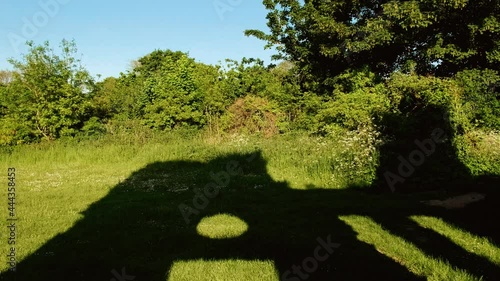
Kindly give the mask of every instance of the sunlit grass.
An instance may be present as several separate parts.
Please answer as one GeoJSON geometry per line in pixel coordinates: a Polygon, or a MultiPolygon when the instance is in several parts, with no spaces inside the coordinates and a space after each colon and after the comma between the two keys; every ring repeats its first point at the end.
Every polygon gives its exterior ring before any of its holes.
{"type": "Polygon", "coordinates": [[[482,280],[462,269],[455,268],[445,261],[439,260],[428,256],[420,249],[411,243],[398,236],[392,234],[368,217],[352,215],[350,216],[341,216],[340,219],[350,225],[358,235],[358,240],[374,246],[378,251],[404,266],[411,272],[419,276],[425,277],[429,280],[434,280],[438,281],[445,280],[482,280]]]}
{"type": "Polygon", "coordinates": [[[426,216],[413,216],[410,218],[422,227],[430,229],[449,239],[454,243],[472,254],[478,255],[490,260],[493,264],[500,265],[500,248],[495,245],[487,238],[478,236],[465,231],[454,226],[438,218],[426,216]]]}
{"type": "Polygon", "coordinates": [[[234,216],[227,214],[219,214],[217,215],[203,218],[197,226],[197,232],[202,236],[207,237],[213,239],[223,239],[234,238],[242,235],[248,230],[248,226],[245,222],[238,218],[234,216]]]}
{"type": "Polygon", "coordinates": [[[196,260],[194,261],[179,261],[175,262],[171,270],[167,281],[191,281],[193,280],[202,281],[279,281],[279,275],[272,261],[266,261],[230,260],[220,260],[214,261],[196,260]]]}

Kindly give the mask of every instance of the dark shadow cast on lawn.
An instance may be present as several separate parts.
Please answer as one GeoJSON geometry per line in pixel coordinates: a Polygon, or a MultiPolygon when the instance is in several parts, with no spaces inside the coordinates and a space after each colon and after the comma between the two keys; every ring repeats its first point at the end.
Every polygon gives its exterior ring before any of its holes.
{"type": "Polygon", "coordinates": [[[476,276],[483,276],[485,280],[495,280],[500,279],[499,267],[486,259],[469,252],[432,230],[422,228],[409,217],[416,215],[429,215],[439,217],[461,229],[482,237],[488,237],[495,245],[500,245],[500,227],[497,222],[500,177],[494,175],[477,177],[471,175],[468,168],[461,161],[453,144],[453,135],[465,133],[459,125],[452,125],[448,111],[443,106],[419,105],[418,101],[413,100],[400,103],[399,113],[387,113],[377,124],[386,140],[380,148],[380,163],[377,170],[377,179],[371,191],[375,193],[391,193],[407,194],[428,199],[438,199],[445,200],[454,196],[473,192],[486,194],[486,199],[469,207],[450,210],[438,207],[426,211],[425,207],[402,209],[390,215],[384,212],[372,213],[368,216],[391,232],[411,242],[430,257],[446,260],[452,265],[466,270],[476,276]]]}
{"type": "MultiPolygon", "coordinates": [[[[274,181],[267,172],[266,163],[260,152],[248,155],[227,155],[205,163],[181,161],[153,163],[134,173],[125,181],[114,188],[107,196],[93,204],[83,213],[84,217],[66,232],[56,236],[17,265],[17,273],[8,272],[0,275],[1,280],[68,280],[167,281],[172,268],[179,262],[221,260],[272,261],[278,274],[286,280],[425,280],[371,246],[358,240],[357,233],[340,219],[339,215],[360,215],[372,218],[396,235],[406,238],[434,257],[450,260],[451,264],[477,274],[483,273],[486,281],[498,275],[500,269],[477,257],[469,263],[459,258],[463,255],[471,256],[445,239],[438,237],[440,252],[435,249],[437,245],[421,243],[399,226],[406,224],[408,215],[429,215],[448,216],[441,209],[426,207],[406,195],[388,194],[373,194],[358,190],[333,190],[323,189],[293,190],[286,183],[274,181]],[[217,214],[230,214],[246,222],[248,230],[237,238],[215,240],[199,235],[197,225],[201,219],[217,214]],[[310,267],[319,266],[308,272],[302,267],[309,256],[313,257],[317,247],[330,241],[341,246],[330,247],[331,252],[326,260],[306,263],[310,267]],[[199,195],[210,182],[223,186],[212,199],[205,200],[199,195]],[[299,271],[293,271],[294,264],[303,268],[299,271]]],[[[187,270],[185,280],[194,280],[188,276],[195,273],[187,270]]],[[[320,253],[326,256],[328,248],[320,253]]],[[[466,229],[469,225],[457,224],[466,229]]]]}

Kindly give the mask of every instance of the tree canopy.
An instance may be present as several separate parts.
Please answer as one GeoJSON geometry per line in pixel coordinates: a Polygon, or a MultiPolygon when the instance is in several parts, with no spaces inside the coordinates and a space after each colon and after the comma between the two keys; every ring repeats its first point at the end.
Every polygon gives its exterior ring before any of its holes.
{"type": "Polygon", "coordinates": [[[267,17],[270,34],[257,30],[247,30],[245,34],[267,41],[269,47],[276,47],[279,53],[275,58],[284,58],[297,63],[308,80],[312,80],[332,85],[331,79],[346,70],[369,66],[371,70],[383,76],[398,70],[407,71],[416,71],[417,74],[449,77],[464,69],[500,69],[500,6],[498,0],[480,0],[476,1],[460,0],[439,1],[429,0],[394,0],[390,1],[364,0],[351,1],[339,0],[264,0],[264,5],[269,11],[267,17]]]}
{"type": "Polygon", "coordinates": [[[63,136],[76,134],[83,125],[91,113],[90,95],[94,84],[93,79],[86,70],[82,68],[79,60],[75,59],[76,47],[75,43],[63,40],[61,44],[61,54],[57,54],[47,43],[38,46],[31,42],[27,43],[30,49],[21,61],[9,60],[14,68],[2,93],[3,117],[0,123],[0,129],[2,133],[2,142],[7,143],[28,141],[41,138],[50,139],[55,139],[63,136]]]}

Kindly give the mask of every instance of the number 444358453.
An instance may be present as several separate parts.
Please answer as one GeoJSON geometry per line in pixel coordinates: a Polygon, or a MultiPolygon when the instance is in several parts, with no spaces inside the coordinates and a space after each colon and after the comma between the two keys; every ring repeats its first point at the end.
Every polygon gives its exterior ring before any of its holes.
{"type": "Polygon", "coordinates": [[[10,215],[10,217],[15,217],[15,207],[16,201],[15,203],[16,197],[16,169],[14,168],[9,168],[8,171],[8,208],[10,215]]]}

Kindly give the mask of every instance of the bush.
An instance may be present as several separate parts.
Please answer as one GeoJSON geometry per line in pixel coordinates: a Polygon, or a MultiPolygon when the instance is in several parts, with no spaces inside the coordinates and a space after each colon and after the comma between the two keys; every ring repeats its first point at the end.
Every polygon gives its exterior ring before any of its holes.
{"type": "Polygon", "coordinates": [[[201,127],[205,122],[202,105],[203,101],[203,95],[196,82],[196,63],[185,54],[176,60],[172,57],[168,57],[162,62],[160,70],[152,77],[148,78],[145,82],[143,92],[140,98],[142,113],[143,123],[152,129],[165,130],[182,127],[201,127]]]}
{"type": "Polygon", "coordinates": [[[458,136],[455,141],[455,145],[459,153],[459,158],[468,169],[472,176],[491,175],[500,175],[500,132],[496,131],[474,130],[462,136],[458,136]]]}
{"type": "Polygon", "coordinates": [[[104,134],[106,133],[106,128],[97,117],[92,117],[87,121],[85,122],[83,127],[82,128],[82,133],[86,136],[94,136],[104,134]]]}
{"type": "Polygon", "coordinates": [[[333,98],[323,104],[316,117],[318,124],[317,132],[323,134],[328,134],[328,129],[333,124],[340,125],[351,130],[355,130],[361,127],[373,127],[374,121],[379,122],[390,109],[390,101],[383,83],[381,83],[375,74],[366,69],[362,69],[357,71],[349,71],[337,77],[336,80],[337,86],[333,93],[333,98]]]}
{"type": "Polygon", "coordinates": [[[267,137],[274,135],[280,132],[286,125],[283,121],[283,113],[281,112],[276,104],[264,98],[249,95],[245,97],[237,99],[228,109],[226,114],[222,116],[222,122],[224,129],[224,131],[232,133],[245,133],[249,134],[260,133],[267,137]]]}
{"type": "Polygon", "coordinates": [[[33,133],[34,129],[29,126],[30,124],[19,122],[19,120],[14,118],[10,116],[5,116],[0,119],[0,146],[17,145],[29,143],[37,141],[37,136],[33,133]]]}
{"type": "Polygon", "coordinates": [[[466,110],[465,114],[472,124],[478,127],[500,130],[500,76],[497,71],[489,70],[478,70],[476,69],[463,71],[457,74],[455,79],[459,85],[463,88],[463,103],[466,110]]]}

